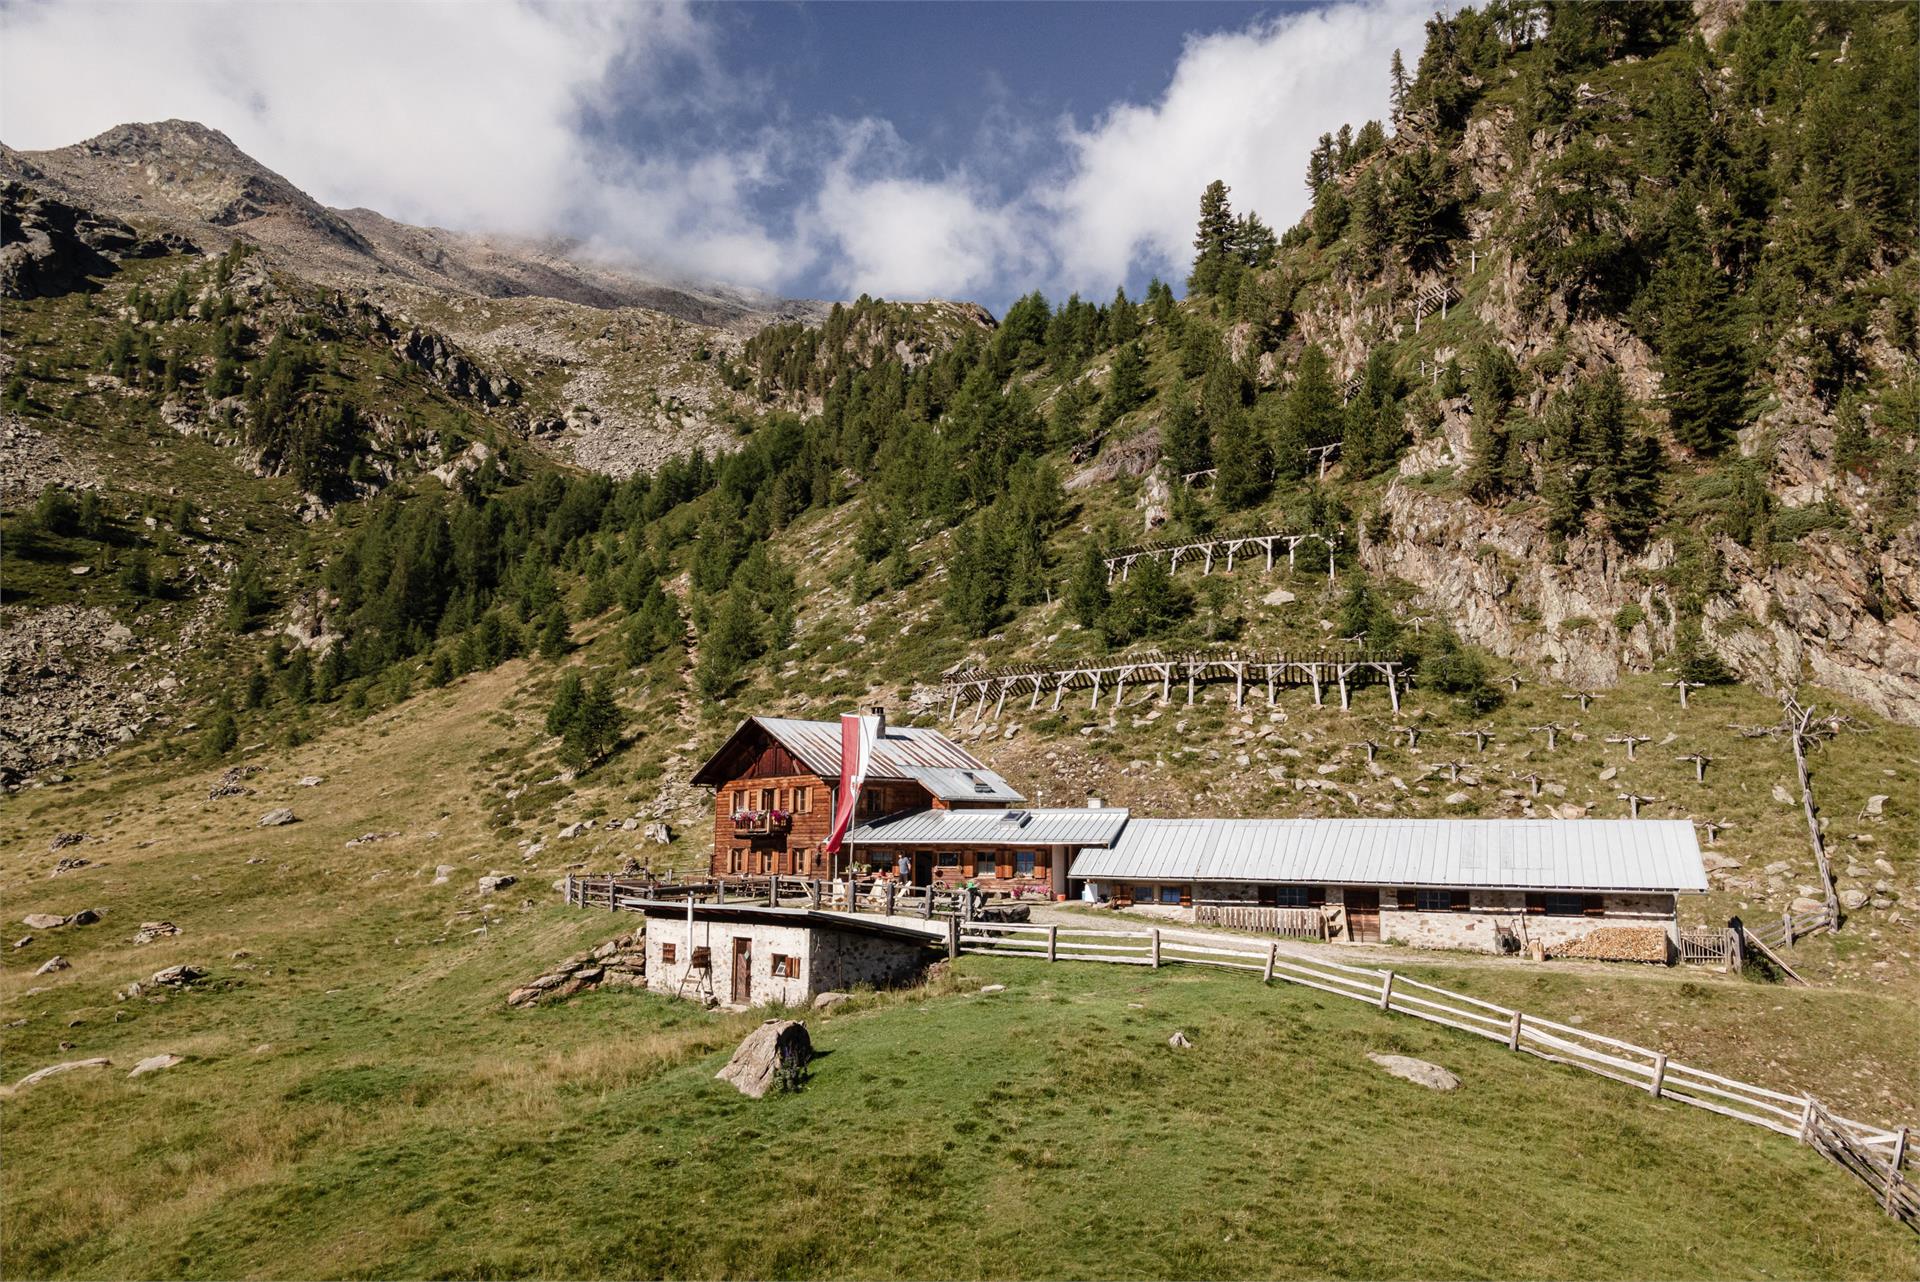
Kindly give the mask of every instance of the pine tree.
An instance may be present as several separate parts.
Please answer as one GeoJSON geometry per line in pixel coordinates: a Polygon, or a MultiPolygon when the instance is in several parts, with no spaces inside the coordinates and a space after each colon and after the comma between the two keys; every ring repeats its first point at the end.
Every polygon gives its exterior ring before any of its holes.
{"type": "Polygon", "coordinates": [[[545,727],[548,734],[555,737],[562,736],[576,718],[583,699],[583,678],[578,670],[570,668],[563,673],[545,721],[545,727]]]}
{"type": "Polygon", "coordinates": [[[1193,600],[1190,590],[1172,579],[1167,564],[1158,557],[1142,557],[1134,563],[1127,578],[1113,590],[1110,603],[1101,620],[1101,630],[1111,646],[1120,647],[1145,638],[1164,635],[1192,612],[1193,600]]]}
{"type": "Polygon", "coordinates": [[[1724,274],[1714,266],[1700,242],[1683,240],[1669,246],[1670,259],[1653,288],[1660,300],[1657,347],[1663,374],[1662,399],[1668,411],[1670,428],[1677,441],[1706,454],[1725,446],[1745,420],[1747,357],[1741,322],[1724,274]]]}
{"type": "Polygon", "coordinates": [[[721,698],[733,688],[746,664],[759,654],[759,639],[753,611],[744,593],[728,592],[723,596],[706,631],[702,636],[700,657],[695,672],[696,685],[703,697],[711,700],[721,698]]]}
{"type": "Polygon", "coordinates": [[[570,647],[570,622],[565,607],[556,599],[549,606],[541,618],[539,628],[538,652],[542,658],[553,660],[563,656],[570,647]]]}
{"type": "Polygon", "coordinates": [[[1115,352],[1106,389],[1100,407],[1098,418],[1102,429],[1109,428],[1123,415],[1143,403],[1150,393],[1147,383],[1144,359],[1136,342],[1121,345],[1115,352]]]}
{"type": "Polygon", "coordinates": [[[1199,415],[1185,395],[1175,394],[1161,425],[1162,457],[1176,478],[1212,467],[1213,454],[1208,432],[1199,415]]]}
{"type": "Polygon", "coordinates": [[[1107,580],[1109,574],[1100,545],[1095,540],[1083,540],[1081,554],[1067,588],[1067,607],[1073,618],[1085,627],[1097,627],[1111,602],[1107,580]]]}
{"type": "Polygon", "coordinates": [[[1398,123],[1404,115],[1410,81],[1406,71],[1400,49],[1396,48],[1393,52],[1390,63],[1390,102],[1394,121],[1398,123]]]}
{"type": "Polygon", "coordinates": [[[578,702],[561,731],[561,760],[577,768],[588,766],[604,758],[618,743],[622,727],[622,717],[617,703],[605,678],[597,678],[581,692],[578,702]]]}
{"type": "Polygon", "coordinates": [[[1189,293],[1197,295],[1211,295],[1218,289],[1223,269],[1228,260],[1235,232],[1235,223],[1228,197],[1230,190],[1223,181],[1216,179],[1208,185],[1201,198],[1199,222],[1194,242],[1196,257],[1188,283],[1189,293]]]}

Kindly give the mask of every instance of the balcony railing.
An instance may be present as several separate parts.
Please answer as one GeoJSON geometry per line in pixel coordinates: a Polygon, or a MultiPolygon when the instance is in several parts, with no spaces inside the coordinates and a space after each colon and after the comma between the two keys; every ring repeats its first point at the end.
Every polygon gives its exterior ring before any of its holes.
{"type": "Polygon", "coordinates": [[[776,810],[737,810],[731,818],[736,835],[763,835],[787,832],[791,828],[792,818],[790,812],[776,810]]]}

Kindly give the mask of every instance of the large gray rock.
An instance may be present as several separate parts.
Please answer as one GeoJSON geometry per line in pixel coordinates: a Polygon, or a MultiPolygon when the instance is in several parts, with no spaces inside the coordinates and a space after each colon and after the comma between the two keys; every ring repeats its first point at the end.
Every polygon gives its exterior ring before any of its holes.
{"type": "Polygon", "coordinates": [[[813,1053],[809,1034],[805,1023],[789,1020],[768,1020],[742,1041],[726,1066],[716,1074],[716,1078],[731,1083],[743,1094],[756,1099],[764,1096],[776,1084],[782,1060],[794,1062],[803,1068],[811,1059],[813,1053]]]}
{"type": "Polygon", "coordinates": [[[1849,911],[1855,911],[1866,905],[1871,897],[1868,892],[1857,888],[1849,888],[1840,892],[1838,896],[1839,901],[1843,908],[1849,911]]]}
{"type": "Polygon", "coordinates": [[[50,974],[71,968],[71,963],[62,955],[55,955],[42,964],[34,973],[39,976],[50,974]]]}
{"type": "Polygon", "coordinates": [[[22,923],[30,929],[37,930],[49,930],[58,928],[65,925],[67,918],[62,915],[42,913],[34,913],[27,915],[21,919],[22,923]]]}
{"type": "Polygon", "coordinates": [[[1446,1069],[1429,1062],[1405,1056],[1368,1052],[1368,1058],[1392,1075],[1434,1090],[1451,1091],[1460,1087],[1459,1079],[1446,1069]]]}
{"type": "Polygon", "coordinates": [[[297,818],[291,808],[281,807],[270,811],[261,818],[258,825],[262,827],[275,826],[281,826],[297,822],[297,818]]]}
{"type": "Polygon", "coordinates": [[[183,1057],[168,1053],[163,1053],[140,1060],[129,1073],[128,1078],[135,1078],[172,1067],[184,1062],[183,1057]]]}
{"type": "Polygon", "coordinates": [[[486,895],[511,886],[516,883],[517,879],[513,874],[491,873],[478,879],[478,890],[480,894],[486,895]]]}
{"type": "Polygon", "coordinates": [[[60,1063],[45,1067],[27,1075],[16,1083],[16,1089],[36,1084],[49,1078],[79,1069],[110,1066],[111,1061],[106,1056],[60,1063]]]}
{"type": "Polygon", "coordinates": [[[845,992],[830,991],[817,994],[812,1003],[813,1010],[828,1010],[849,1000],[851,995],[845,992]]]}

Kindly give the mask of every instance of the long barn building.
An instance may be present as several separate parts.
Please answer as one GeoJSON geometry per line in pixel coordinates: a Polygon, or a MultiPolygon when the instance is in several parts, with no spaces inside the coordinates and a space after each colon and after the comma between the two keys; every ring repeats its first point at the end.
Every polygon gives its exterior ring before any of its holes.
{"type": "Polygon", "coordinates": [[[1086,899],[1173,917],[1229,920],[1248,909],[1288,909],[1319,923],[1329,939],[1500,951],[1522,943],[1565,944],[1602,925],[1655,926],[1675,932],[1678,896],[1707,890],[1701,852],[1691,823],[1661,820],[1145,818],[1115,807],[1032,809],[1006,780],[936,730],[880,726],[842,855],[830,861],[823,856],[841,783],[839,724],[750,716],[692,780],[716,790],[712,875],[893,876],[911,885],[968,883],[1017,896],[1086,899]]]}

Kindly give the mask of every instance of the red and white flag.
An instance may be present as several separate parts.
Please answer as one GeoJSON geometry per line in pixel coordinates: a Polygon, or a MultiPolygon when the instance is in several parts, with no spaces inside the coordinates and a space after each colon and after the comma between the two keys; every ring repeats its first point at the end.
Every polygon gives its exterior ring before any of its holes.
{"type": "Polygon", "coordinates": [[[861,788],[870,767],[873,749],[880,728],[880,718],[871,715],[843,714],[841,718],[841,762],[840,781],[834,818],[825,850],[830,860],[839,854],[851,825],[861,788]]]}

